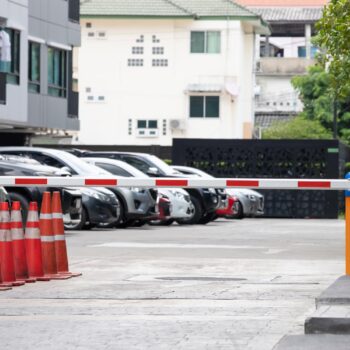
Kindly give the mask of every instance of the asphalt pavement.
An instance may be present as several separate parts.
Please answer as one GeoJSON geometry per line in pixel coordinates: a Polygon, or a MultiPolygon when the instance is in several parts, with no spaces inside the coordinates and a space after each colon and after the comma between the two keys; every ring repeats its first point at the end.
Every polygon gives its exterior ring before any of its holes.
{"type": "Polygon", "coordinates": [[[84,272],[82,277],[61,281],[40,282],[0,293],[0,345],[5,349],[67,350],[74,349],[90,350],[109,349],[117,350],[150,349],[235,349],[271,349],[286,334],[303,334],[304,321],[315,309],[315,298],[339,276],[344,273],[344,220],[295,220],[245,219],[234,221],[220,220],[205,226],[144,227],[115,230],[97,230],[66,233],[72,272],[84,272]]]}

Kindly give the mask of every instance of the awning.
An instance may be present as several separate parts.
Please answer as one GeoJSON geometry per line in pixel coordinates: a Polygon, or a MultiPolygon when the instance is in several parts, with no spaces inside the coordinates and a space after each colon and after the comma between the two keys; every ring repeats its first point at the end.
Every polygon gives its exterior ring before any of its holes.
{"type": "Polygon", "coordinates": [[[229,82],[225,84],[225,88],[226,90],[231,96],[236,97],[239,95],[239,87],[236,83],[232,82],[229,82]]]}
{"type": "Polygon", "coordinates": [[[187,87],[186,91],[189,92],[200,93],[204,92],[215,93],[221,93],[223,89],[223,86],[219,84],[189,84],[187,87]]]}

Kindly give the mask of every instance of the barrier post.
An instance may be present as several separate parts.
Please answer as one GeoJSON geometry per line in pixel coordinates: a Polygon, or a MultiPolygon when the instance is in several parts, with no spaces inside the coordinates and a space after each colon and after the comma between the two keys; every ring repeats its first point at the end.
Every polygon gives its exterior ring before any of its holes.
{"type": "MultiPolygon", "coordinates": [[[[345,253],[346,271],[346,275],[350,275],[350,190],[346,190],[348,191],[345,191],[345,224],[346,228],[345,237],[345,253]]],[[[350,172],[348,173],[347,173],[345,177],[346,179],[350,180],[350,172]]]]}

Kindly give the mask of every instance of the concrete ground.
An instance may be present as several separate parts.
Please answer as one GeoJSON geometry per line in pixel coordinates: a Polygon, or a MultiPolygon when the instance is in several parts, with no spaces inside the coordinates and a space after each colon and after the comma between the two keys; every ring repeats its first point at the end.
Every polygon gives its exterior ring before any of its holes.
{"type": "Polygon", "coordinates": [[[302,334],[304,321],[315,309],[315,298],[344,271],[344,221],[330,220],[290,220],[246,219],[239,221],[220,220],[205,226],[142,227],[137,229],[72,232],[67,235],[71,270],[83,272],[83,277],[62,281],[40,282],[0,293],[0,345],[5,349],[68,350],[73,349],[90,350],[109,349],[114,350],[157,349],[255,349],[260,350],[271,349],[286,334],[302,334]]]}

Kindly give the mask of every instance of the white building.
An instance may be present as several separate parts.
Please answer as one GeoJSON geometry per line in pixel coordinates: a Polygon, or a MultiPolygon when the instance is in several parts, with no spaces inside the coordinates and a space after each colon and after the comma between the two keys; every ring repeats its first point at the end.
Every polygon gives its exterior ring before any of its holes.
{"type": "Polygon", "coordinates": [[[171,145],[173,137],[200,138],[251,138],[254,120],[254,80],[255,34],[269,34],[269,29],[259,16],[232,2],[224,0],[145,0],[141,2],[121,0],[91,0],[81,4],[82,44],[78,51],[75,74],[79,80],[81,129],[77,142],[85,144],[150,145],[171,145]]]}

